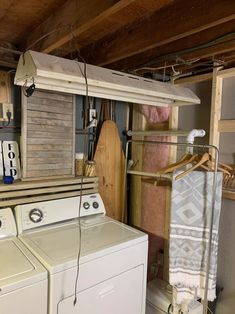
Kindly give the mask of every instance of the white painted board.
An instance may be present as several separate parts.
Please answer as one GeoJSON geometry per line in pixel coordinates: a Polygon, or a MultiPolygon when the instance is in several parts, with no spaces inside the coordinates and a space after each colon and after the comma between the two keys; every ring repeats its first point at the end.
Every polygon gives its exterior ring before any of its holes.
{"type": "Polygon", "coordinates": [[[4,175],[7,176],[13,176],[14,179],[18,179],[21,177],[19,153],[18,143],[15,141],[3,141],[3,146],[2,144],[3,151],[4,171],[4,175]]]}

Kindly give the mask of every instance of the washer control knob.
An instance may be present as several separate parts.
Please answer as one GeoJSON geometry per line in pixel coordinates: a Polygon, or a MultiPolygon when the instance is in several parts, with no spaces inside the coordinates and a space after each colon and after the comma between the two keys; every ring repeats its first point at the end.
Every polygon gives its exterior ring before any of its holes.
{"type": "Polygon", "coordinates": [[[42,221],[43,217],[43,212],[39,209],[35,208],[33,209],[29,212],[29,216],[30,220],[34,223],[38,223],[42,221]]]}
{"type": "Polygon", "coordinates": [[[88,210],[90,206],[91,205],[87,202],[84,202],[83,205],[84,209],[88,210]]]}
{"type": "Polygon", "coordinates": [[[99,203],[97,202],[93,202],[93,208],[98,209],[99,205],[99,203]]]}

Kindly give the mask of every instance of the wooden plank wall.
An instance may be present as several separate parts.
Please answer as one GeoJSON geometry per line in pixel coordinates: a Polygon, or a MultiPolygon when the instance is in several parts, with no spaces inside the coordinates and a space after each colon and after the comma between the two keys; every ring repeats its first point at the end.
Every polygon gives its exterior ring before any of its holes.
{"type": "Polygon", "coordinates": [[[75,125],[75,96],[56,92],[36,90],[32,96],[28,98],[22,93],[22,127],[21,150],[21,156],[23,168],[22,175],[22,180],[28,180],[44,178],[56,178],[74,176],[75,125]]]}
{"type": "Polygon", "coordinates": [[[98,193],[98,178],[96,177],[83,178],[79,177],[74,177],[76,178],[71,178],[43,180],[36,180],[29,182],[24,182],[20,181],[16,182],[12,185],[0,184],[0,207],[15,206],[21,204],[26,204],[63,198],[72,197],[94,193],[98,193]]]}

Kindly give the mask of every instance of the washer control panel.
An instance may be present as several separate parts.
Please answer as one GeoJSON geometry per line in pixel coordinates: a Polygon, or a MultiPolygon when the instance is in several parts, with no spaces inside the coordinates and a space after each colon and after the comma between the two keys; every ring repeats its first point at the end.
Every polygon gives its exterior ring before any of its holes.
{"type": "Polygon", "coordinates": [[[36,228],[42,226],[48,225],[54,223],[61,222],[80,217],[90,216],[96,214],[105,214],[105,208],[102,200],[99,194],[97,193],[93,194],[83,195],[81,199],[78,197],[68,198],[42,202],[30,204],[20,205],[15,208],[16,218],[18,228],[18,232],[21,233],[25,230],[36,228]]]}
{"type": "Polygon", "coordinates": [[[15,220],[11,209],[10,208],[6,208],[4,209],[0,209],[0,239],[12,236],[16,236],[17,235],[16,226],[15,220]]]}

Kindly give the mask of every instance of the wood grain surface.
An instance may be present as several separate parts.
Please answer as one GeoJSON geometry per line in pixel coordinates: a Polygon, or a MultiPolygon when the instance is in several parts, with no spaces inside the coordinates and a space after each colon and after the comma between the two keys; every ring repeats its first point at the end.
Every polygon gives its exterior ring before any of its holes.
{"type": "Polygon", "coordinates": [[[124,164],[124,160],[125,160],[117,127],[114,121],[108,120],[103,122],[100,134],[97,145],[94,160],[96,161],[97,169],[97,175],[99,178],[99,191],[101,195],[105,205],[107,211],[107,215],[118,220],[121,220],[121,215],[123,203],[123,186],[124,164]]]}
{"type": "Polygon", "coordinates": [[[75,122],[75,116],[74,112],[75,108],[75,99],[73,95],[44,91],[36,90],[32,96],[27,99],[23,94],[22,99],[22,130],[21,147],[23,170],[23,180],[29,180],[43,178],[55,178],[74,176],[75,122]]]}

